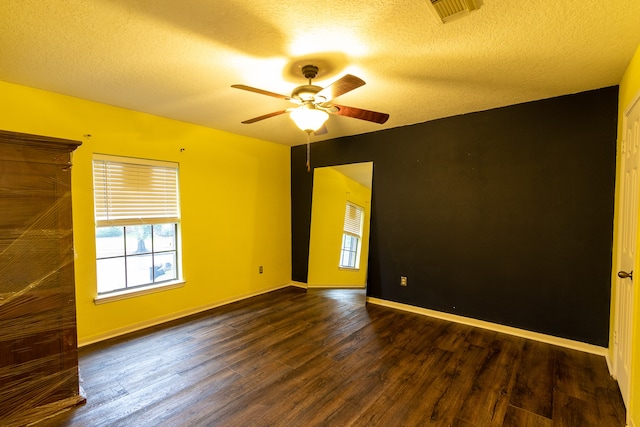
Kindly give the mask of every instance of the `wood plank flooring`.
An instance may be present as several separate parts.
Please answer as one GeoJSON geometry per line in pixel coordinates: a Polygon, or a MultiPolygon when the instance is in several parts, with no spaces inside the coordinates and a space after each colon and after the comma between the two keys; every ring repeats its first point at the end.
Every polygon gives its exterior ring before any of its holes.
{"type": "Polygon", "coordinates": [[[487,426],[513,426],[624,427],[624,408],[617,384],[610,376],[602,357],[364,303],[363,292],[306,290],[291,287],[208,311],[208,312],[80,349],[80,373],[88,404],[38,424],[44,426],[420,426],[482,427],[487,426]]]}

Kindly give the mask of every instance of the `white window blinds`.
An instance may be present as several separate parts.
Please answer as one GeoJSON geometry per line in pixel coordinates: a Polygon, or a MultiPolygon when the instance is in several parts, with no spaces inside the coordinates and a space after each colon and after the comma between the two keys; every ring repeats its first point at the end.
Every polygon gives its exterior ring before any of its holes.
{"type": "Polygon", "coordinates": [[[361,238],[362,233],[363,213],[363,208],[360,207],[349,202],[347,202],[344,223],[344,232],[361,238]]]}
{"type": "Polygon", "coordinates": [[[178,164],[174,163],[98,155],[94,155],[93,165],[95,217],[97,226],[125,225],[133,222],[146,224],[179,222],[178,164]]]}

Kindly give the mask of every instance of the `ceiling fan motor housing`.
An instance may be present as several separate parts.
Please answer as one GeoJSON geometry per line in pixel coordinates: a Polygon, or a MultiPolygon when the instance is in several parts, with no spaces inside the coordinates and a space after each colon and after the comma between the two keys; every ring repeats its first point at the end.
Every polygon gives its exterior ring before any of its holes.
{"type": "Polygon", "coordinates": [[[308,79],[312,79],[316,77],[319,70],[320,69],[316,66],[312,65],[306,65],[302,67],[302,72],[304,77],[308,79]]]}
{"type": "Polygon", "coordinates": [[[291,98],[298,99],[303,102],[308,101],[315,101],[315,95],[323,89],[322,87],[314,85],[303,85],[297,87],[292,91],[291,98]]]}

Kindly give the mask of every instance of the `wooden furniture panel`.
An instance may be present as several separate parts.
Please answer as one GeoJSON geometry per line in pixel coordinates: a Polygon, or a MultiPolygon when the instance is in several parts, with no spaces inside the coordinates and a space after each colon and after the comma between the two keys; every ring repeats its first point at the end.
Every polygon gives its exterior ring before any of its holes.
{"type": "Polygon", "coordinates": [[[71,206],[71,153],[81,142],[0,131],[0,425],[23,425],[48,416],[65,408],[84,401],[79,389],[75,308],[74,263],[71,206]]]}

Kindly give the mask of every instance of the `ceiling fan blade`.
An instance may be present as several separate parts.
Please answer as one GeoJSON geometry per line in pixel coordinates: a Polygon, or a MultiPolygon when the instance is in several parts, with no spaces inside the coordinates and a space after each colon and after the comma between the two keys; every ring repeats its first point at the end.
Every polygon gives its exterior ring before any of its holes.
{"type": "Polygon", "coordinates": [[[290,110],[281,110],[283,111],[278,111],[267,114],[250,119],[240,122],[243,124],[250,124],[266,119],[280,115],[288,112],[290,110]]]}
{"type": "Polygon", "coordinates": [[[288,96],[283,95],[268,91],[248,86],[236,84],[237,85],[233,85],[230,87],[252,92],[269,96],[281,99],[287,100],[291,100],[292,99],[288,96]]]}
{"type": "Polygon", "coordinates": [[[328,133],[328,129],[323,125],[321,128],[314,132],[314,135],[318,136],[323,135],[328,133]]]}
{"type": "Polygon", "coordinates": [[[364,85],[365,83],[363,80],[353,75],[347,74],[330,85],[326,87],[316,94],[316,98],[323,97],[327,100],[323,102],[329,101],[359,87],[364,85]]]}
{"type": "Polygon", "coordinates": [[[389,119],[389,114],[366,110],[358,108],[339,105],[334,104],[333,107],[337,107],[337,111],[333,112],[333,114],[355,118],[381,124],[385,123],[389,119]]]}

